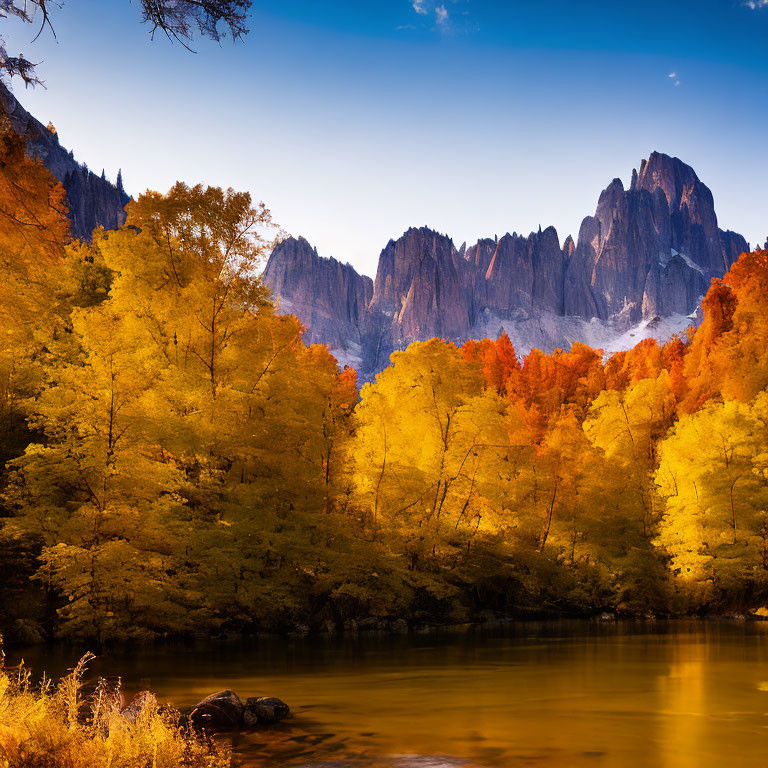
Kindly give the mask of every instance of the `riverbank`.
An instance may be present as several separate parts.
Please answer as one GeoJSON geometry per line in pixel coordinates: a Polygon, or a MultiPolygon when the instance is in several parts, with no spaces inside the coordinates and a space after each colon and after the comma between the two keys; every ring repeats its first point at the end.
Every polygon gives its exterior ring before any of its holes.
{"type": "MultiPolygon", "coordinates": [[[[465,632],[474,629],[479,631],[537,622],[635,622],[640,623],[660,621],[768,621],[768,609],[763,607],[754,610],[728,611],[717,613],[663,613],[620,611],[582,611],[538,607],[522,608],[510,615],[497,614],[489,611],[481,612],[471,621],[409,621],[403,618],[365,617],[340,623],[307,624],[299,623],[280,631],[272,630],[240,632],[224,631],[212,634],[204,632],[187,632],[169,636],[124,642],[112,641],[106,647],[123,648],[199,644],[226,645],[284,638],[335,638],[358,635],[399,636],[418,634],[465,632]]],[[[79,647],[74,640],[54,640],[37,632],[17,633],[10,627],[0,632],[7,648],[23,648],[59,646],[79,647]]]]}

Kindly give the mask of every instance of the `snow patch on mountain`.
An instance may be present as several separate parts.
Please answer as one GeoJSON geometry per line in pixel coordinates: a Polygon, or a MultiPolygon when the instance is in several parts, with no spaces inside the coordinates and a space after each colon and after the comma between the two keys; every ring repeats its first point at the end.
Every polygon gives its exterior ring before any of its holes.
{"type": "Polygon", "coordinates": [[[632,324],[626,312],[606,320],[595,318],[565,317],[546,312],[517,312],[512,316],[502,317],[487,310],[472,330],[472,338],[497,338],[503,331],[508,335],[519,357],[524,357],[535,348],[548,353],[557,348],[569,349],[574,342],[581,342],[597,349],[602,349],[606,355],[629,349],[644,339],[652,338],[663,344],[675,335],[684,335],[688,327],[698,323],[698,314],[685,315],[677,314],[666,317],[654,317],[632,324]]]}
{"type": "Polygon", "coordinates": [[[703,275],[705,274],[703,269],[697,264],[688,256],[686,254],[680,253],[673,248],[671,252],[672,257],[680,256],[689,268],[698,272],[703,275]]]}

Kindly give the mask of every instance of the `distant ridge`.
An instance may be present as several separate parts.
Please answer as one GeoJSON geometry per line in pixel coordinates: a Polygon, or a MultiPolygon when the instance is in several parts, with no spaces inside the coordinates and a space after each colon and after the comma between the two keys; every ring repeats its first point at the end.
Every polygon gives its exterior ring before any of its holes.
{"type": "Polygon", "coordinates": [[[698,305],[712,278],[721,276],[749,245],[740,234],[719,229],[712,193],[698,178],[693,169],[678,159],[654,151],[632,174],[629,190],[615,178],[600,195],[595,214],[584,218],[576,241],[568,235],[562,245],[553,226],[528,235],[508,234],[457,249],[451,238],[425,227],[408,229],[400,238],[390,241],[381,253],[375,280],[359,275],[351,266],[320,257],[305,238],[289,238],[274,248],[262,277],[284,311],[296,314],[307,328],[307,341],[328,344],[341,363],[354,365],[367,379],[386,366],[390,353],[414,341],[437,337],[458,342],[506,332],[522,355],[536,347],[547,351],[579,341],[613,352],[648,336],[665,340],[694,322],[698,305]]]}

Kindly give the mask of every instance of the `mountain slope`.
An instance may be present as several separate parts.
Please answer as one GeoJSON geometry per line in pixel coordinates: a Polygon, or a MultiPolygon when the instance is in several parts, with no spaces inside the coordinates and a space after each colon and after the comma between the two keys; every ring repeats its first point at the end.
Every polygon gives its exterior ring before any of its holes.
{"type": "Polygon", "coordinates": [[[62,184],[66,192],[72,233],[75,237],[89,240],[94,229],[99,226],[114,230],[124,223],[126,216],[124,207],[130,199],[122,189],[90,171],[86,166],[75,161],[72,153],[61,146],[55,132],[47,128],[22,107],[20,103],[5,85],[0,81],[0,111],[6,115],[12,127],[25,141],[28,154],[41,160],[46,167],[62,184]]]}

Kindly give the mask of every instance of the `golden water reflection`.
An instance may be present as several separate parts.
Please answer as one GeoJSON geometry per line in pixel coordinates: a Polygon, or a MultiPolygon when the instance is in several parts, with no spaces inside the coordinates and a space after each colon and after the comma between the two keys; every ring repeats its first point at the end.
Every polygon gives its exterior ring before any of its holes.
{"type": "Polygon", "coordinates": [[[241,735],[234,740],[240,766],[308,766],[327,768],[493,768],[504,766],[561,766],[699,768],[768,766],[768,625],[712,621],[605,625],[587,622],[515,625],[495,630],[392,638],[303,639],[289,642],[265,641],[250,647],[218,648],[214,652],[188,647],[102,658],[100,671],[123,674],[129,686],[149,685],[178,706],[190,705],[213,690],[228,687],[247,695],[278,695],[292,705],[294,717],[275,731],[241,735]]]}

